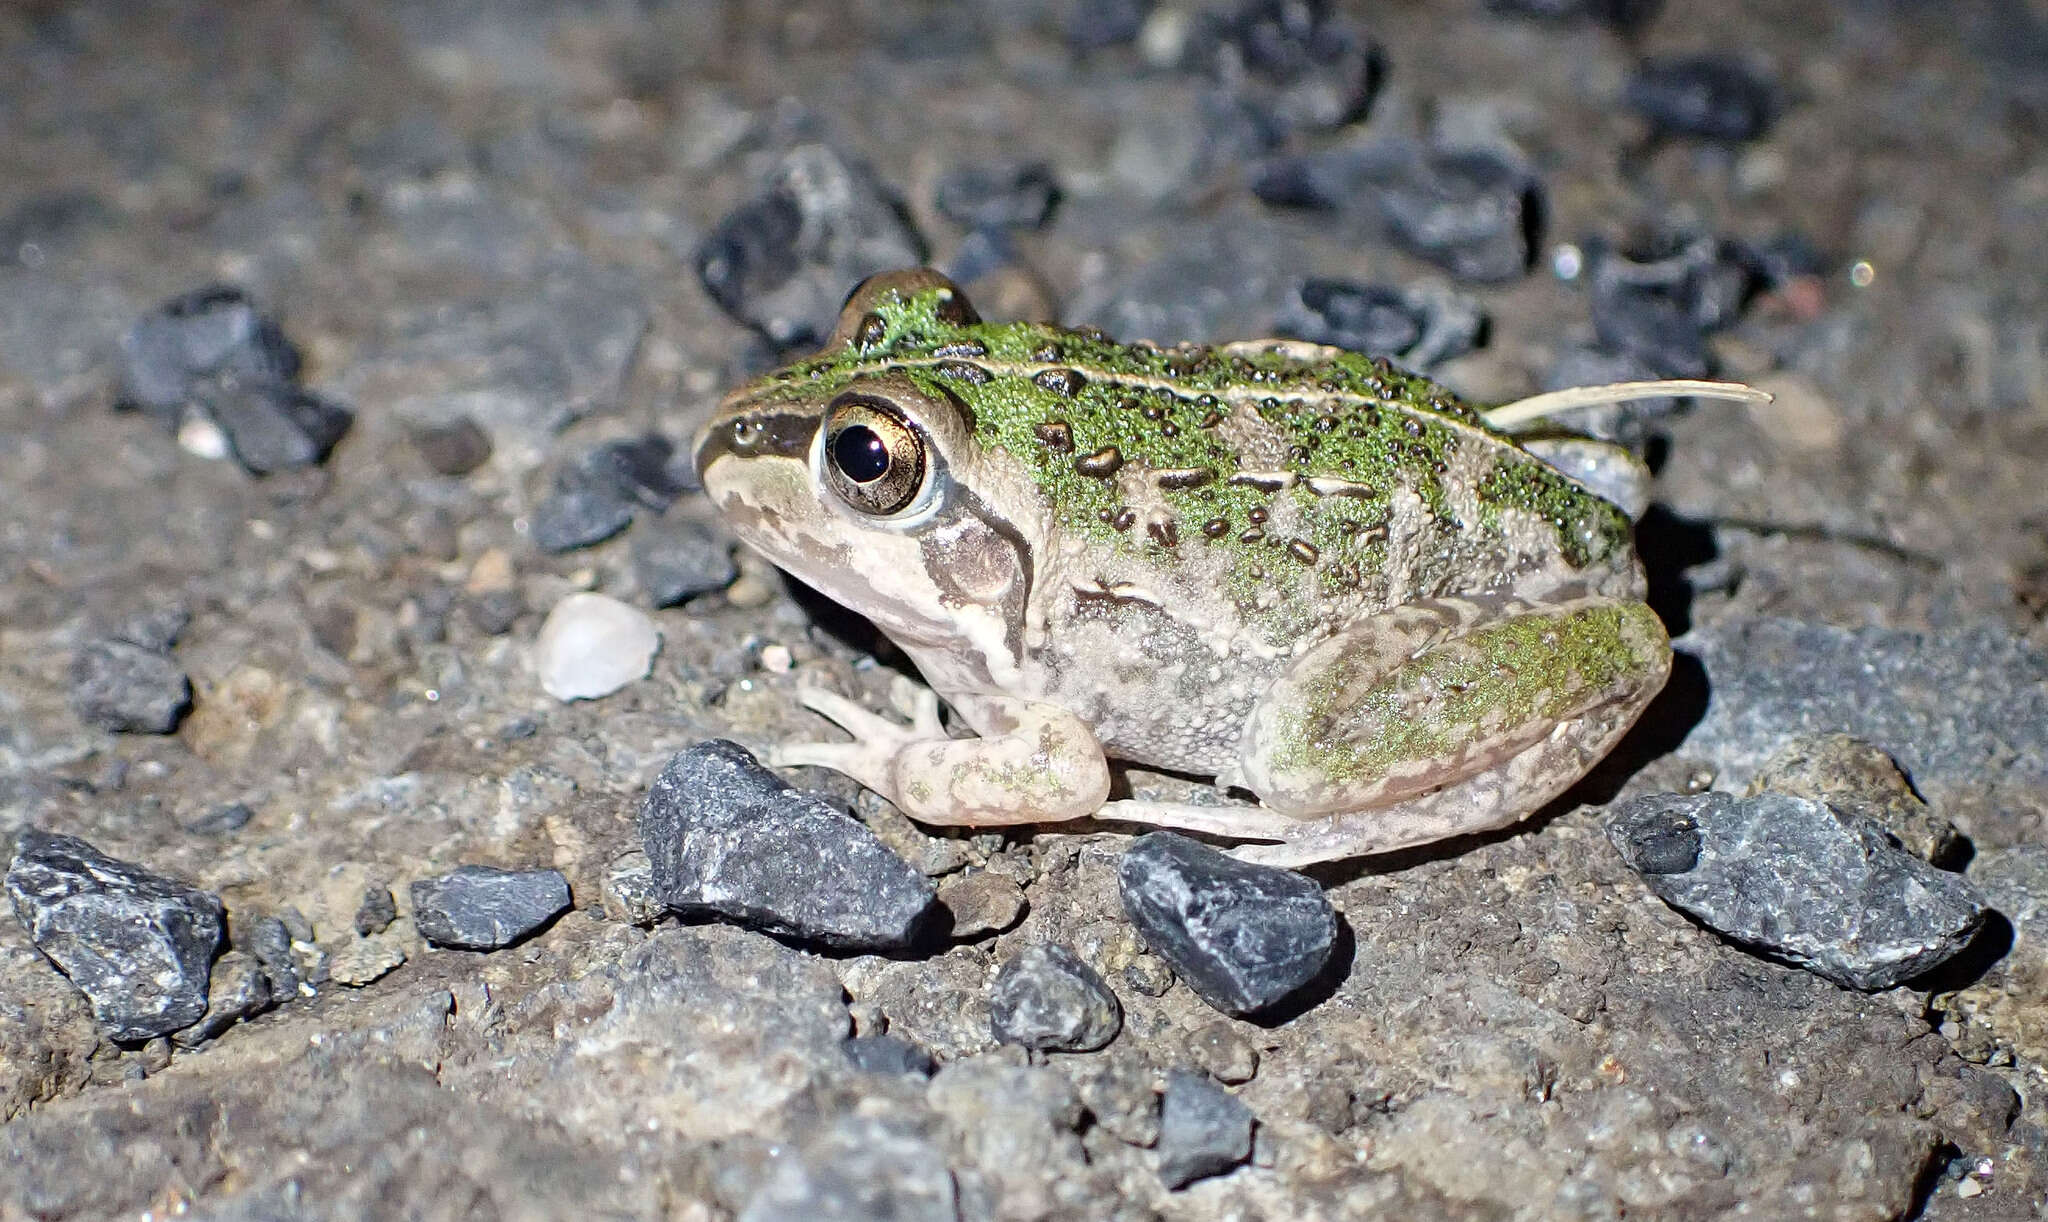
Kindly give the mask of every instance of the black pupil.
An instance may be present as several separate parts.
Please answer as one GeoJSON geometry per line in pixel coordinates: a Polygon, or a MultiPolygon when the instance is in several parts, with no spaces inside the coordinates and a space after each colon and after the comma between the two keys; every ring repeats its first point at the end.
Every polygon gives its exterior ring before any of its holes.
{"type": "Polygon", "coordinates": [[[890,465],[889,453],[883,441],[873,430],[861,425],[852,425],[839,432],[832,444],[834,462],[846,477],[858,483],[870,483],[886,474],[890,465]]]}

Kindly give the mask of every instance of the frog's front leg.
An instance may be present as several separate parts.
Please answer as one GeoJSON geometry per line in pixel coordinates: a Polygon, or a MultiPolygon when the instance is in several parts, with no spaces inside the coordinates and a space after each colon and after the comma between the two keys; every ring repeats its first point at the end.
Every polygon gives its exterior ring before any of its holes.
{"type": "Polygon", "coordinates": [[[949,739],[939,722],[935,695],[906,681],[907,699],[899,689],[897,703],[910,705],[911,726],[905,727],[870,712],[847,698],[819,688],[800,689],[801,702],[853,734],[856,742],[795,744],[771,751],[770,762],[778,766],[822,766],[842,772],[889,799],[914,820],[939,825],[993,826],[1069,820],[1094,813],[1107,797],[1110,777],[1102,749],[1086,725],[1063,707],[1001,696],[977,696],[974,721],[994,732],[979,738],[949,739]]]}
{"type": "MultiPolygon", "coordinates": [[[[1241,835],[1282,841],[1235,850],[1242,859],[1287,867],[1388,851],[1513,824],[1568,788],[1608,751],[1662,686],[1670,668],[1668,638],[1651,609],[1638,602],[1588,597],[1546,605],[1500,599],[1443,599],[1407,604],[1356,624],[1307,652],[1262,696],[1249,721],[1241,750],[1243,781],[1264,803],[1267,818],[1235,830],[1241,835]]],[[[1157,812],[1147,821],[1168,822],[1176,812],[1157,812]]]]}

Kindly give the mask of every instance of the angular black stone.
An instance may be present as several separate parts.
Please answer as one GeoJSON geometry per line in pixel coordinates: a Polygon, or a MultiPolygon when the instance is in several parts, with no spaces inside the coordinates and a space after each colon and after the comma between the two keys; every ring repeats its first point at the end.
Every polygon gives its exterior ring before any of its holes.
{"type": "Polygon", "coordinates": [[[214,379],[194,389],[196,400],[225,435],[236,461],[253,475],[265,475],[322,463],[351,426],[354,415],[345,407],[285,382],[239,378],[214,379]]]}
{"type": "Polygon", "coordinates": [[[1742,800],[1721,792],[1691,796],[1667,794],[1640,797],[1618,808],[1607,821],[1608,839],[1658,896],[1718,932],[1853,989],[1885,989],[1925,973],[1965,948],[1984,921],[1987,903],[1968,882],[1900,849],[1871,819],[1841,813],[1816,800],[1769,793],[1742,800]]]}
{"type": "Polygon", "coordinates": [[[935,1068],[934,1059],[929,1051],[907,1040],[891,1035],[849,1037],[845,1042],[844,1049],[848,1059],[856,1068],[866,1072],[882,1074],[910,1074],[929,1077],[935,1068]]]}
{"type": "Polygon", "coordinates": [[[287,383],[297,376],[301,359],[276,322],[260,314],[245,289],[217,283],[168,300],[136,322],[122,338],[122,404],[172,421],[193,395],[198,383],[223,375],[253,382],[287,383]]]}
{"type": "Polygon", "coordinates": [[[559,488],[536,508],[530,521],[531,536],[536,546],[549,553],[561,553],[593,545],[615,536],[632,523],[635,511],[632,504],[611,487],[578,482],[559,488]]]}
{"type": "Polygon", "coordinates": [[[412,431],[412,443],[430,468],[440,475],[461,476],[474,471],[490,458],[493,448],[488,434],[470,418],[463,416],[446,422],[420,426],[412,431]]]}
{"type": "Polygon", "coordinates": [[[198,1022],[175,1033],[173,1042],[184,1047],[192,1047],[214,1037],[238,1021],[259,1013],[270,1006],[272,999],[270,983],[264,968],[254,956],[230,949],[214,963],[210,976],[206,1012],[198,1022]]]}
{"type": "Polygon", "coordinates": [[[1314,979],[1327,963],[1339,933],[1334,910],[1316,882],[1292,871],[1246,863],[1187,837],[1168,831],[1142,835],[1121,858],[1118,871],[1123,905],[1145,944],[1167,962],[1207,1003],[1230,1014],[1247,1015],[1272,1006],[1314,979]]]}
{"type": "Polygon", "coordinates": [[[771,175],[762,194],[733,211],[713,229],[696,252],[697,274],[714,301],[737,320],[754,328],[779,350],[816,346],[829,333],[849,287],[880,271],[923,264],[928,252],[899,199],[866,167],[823,145],[805,145],[788,152],[771,175]]]}
{"type": "Polygon", "coordinates": [[[1768,129],[1774,116],[1770,86],[1742,63],[1723,56],[1693,56],[1653,60],[1644,64],[1625,86],[1624,97],[1629,105],[1666,133],[1740,142],[1758,137],[1768,129]]]}
{"type": "Polygon", "coordinates": [[[1106,1046],[1121,1027],[1122,1006],[1098,973],[1069,949],[1054,943],[1035,943],[1022,949],[999,969],[990,992],[991,1029],[997,1041],[1038,1050],[1092,1051],[1106,1046]]]}
{"type": "Polygon", "coordinates": [[[1197,1180],[1221,1174],[1246,1161],[1251,1152],[1253,1113],[1235,1096],[1201,1075],[1178,1069],[1171,1072],[1161,1107],[1158,1144],[1160,1177],[1169,1189],[1180,1189],[1197,1180]]]}
{"type": "Polygon", "coordinates": [[[486,950],[504,947],[537,930],[570,906],[571,897],[567,881],[559,871],[548,869],[513,871],[465,865],[445,875],[413,881],[410,887],[415,923],[422,936],[436,945],[486,950]]]}
{"type": "Polygon", "coordinates": [[[1487,320],[1476,304],[1459,295],[1448,293],[1427,294],[1378,285],[1362,285],[1346,281],[1312,278],[1301,282],[1274,321],[1275,334],[1343,348],[1368,355],[1399,358],[1406,368],[1423,369],[1470,351],[1480,342],[1487,320]]]}
{"type": "Polygon", "coordinates": [[[672,909],[715,913],[745,924],[843,948],[875,950],[906,946],[913,942],[935,904],[935,886],[886,847],[864,824],[815,797],[790,788],[738,744],[710,739],[676,755],[649,789],[640,814],[640,834],[652,866],[654,893],[672,909]]]}
{"type": "Polygon", "coordinates": [[[1485,150],[1419,150],[1412,156],[1386,161],[1373,172],[1379,207],[1393,237],[1405,247],[1461,279],[1490,283],[1515,279],[1527,272],[1536,242],[1539,211],[1536,182],[1527,170],[1485,150]]]}
{"type": "Polygon", "coordinates": [[[964,229],[1039,229],[1048,222],[1061,194],[1050,167],[1042,163],[1029,162],[1009,165],[960,167],[941,177],[934,191],[934,203],[940,213],[964,229]]]}
{"type": "Polygon", "coordinates": [[[631,550],[636,578],[652,605],[659,608],[677,605],[699,595],[722,589],[734,582],[738,574],[731,539],[690,518],[646,523],[634,533],[631,550]]]}
{"type": "Polygon", "coordinates": [[[170,734],[192,707],[193,689],[187,676],[167,654],[123,640],[107,639],[85,644],[74,657],[70,670],[70,702],[77,715],[87,723],[112,732],[170,734]]]}
{"type": "Polygon", "coordinates": [[[366,886],[352,923],[353,927],[358,934],[364,936],[383,932],[397,916],[395,902],[389,888],[373,883],[366,886]]]}
{"type": "Polygon", "coordinates": [[[223,933],[223,909],[218,897],[103,854],[81,839],[29,829],[22,831],[4,883],[15,911],[37,947],[85,994],[99,1022],[114,1040],[137,1041],[168,1034],[197,1022],[207,1011],[210,966],[223,933]]]}
{"type": "Polygon", "coordinates": [[[674,442],[659,434],[651,433],[638,437],[600,444],[584,457],[579,466],[591,481],[601,483],[637,504],[659,512],[667,509],[679,496],[698,487],[690,455],[678,453],[674,442]]]}
{"type": "Polygon", "coordinates": [[[1243,0],[1233,9],[1210,19],[1195,43],[1214,78],[1281,131],[1296,128],[1315,130],[1339,127],[1364,117],[1379,77],[1379,53],[1363,31],[1327,0],[1243,0]]]}

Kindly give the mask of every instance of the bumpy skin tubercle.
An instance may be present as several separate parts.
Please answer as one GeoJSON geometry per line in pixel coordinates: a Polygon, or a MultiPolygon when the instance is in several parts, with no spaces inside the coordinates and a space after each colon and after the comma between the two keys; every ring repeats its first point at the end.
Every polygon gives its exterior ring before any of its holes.
{"type": "Polygon", "coordinates": [[[839,768],[925,822],[994,825],[1097,816],[1262,841],[1240,855],[1287,865],[1381,851],[1514,822],[1566,788],[1607,751],[1663,684],[1669,644],[1643,596],[1626,513],[1540,459],[1440,386],[1348,352],[1287,341],[1176,348],[1117,343],[1092,330],[982,322],[951,283],[925,270],[877,277],[854,292],[826,349],[729,395],[699,438],[697,457],[707,492],[739,536],[799,577],[869,617],[895,640],[978,738],[947,738],[930,695],[906,703],[909,727],[810,689],[802,699],[857,740],[789,746],[776,761],[839,768]],[[1257,794],[1260,807],[1109,802],[1107,756],[1214,777],[1257,794]]]}

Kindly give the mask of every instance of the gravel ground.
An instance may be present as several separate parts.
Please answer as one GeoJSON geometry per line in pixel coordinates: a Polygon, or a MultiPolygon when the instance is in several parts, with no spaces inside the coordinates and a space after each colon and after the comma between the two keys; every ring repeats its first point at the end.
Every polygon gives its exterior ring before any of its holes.
{"type": "MultiPolygon", "coordinates": [[[[1129,0],[277,3],[8,5],[0,34],[0,845],[19,845],[0,928],[0,1218],[428,1218],[2029,1218],[2048,1198],[2048,493],[2048,146],[2048,11],[2038,2],[1768,4],[1441,0],[1372,6],[1129,0]],[[1643,448],[1659,475],[1640,545],[1682,657],[1672,686],[1611,762],[1513,834],[1311,871],[1329,904],[1298,893],[1315,979],[1246,1017],[1183,946],[1127,916],[1130,837],[1086,828],[1009,836],[932,834],[829,773],[764,780],[741,751],[819,731],[792,694],[807,675],[883,704],[899,657],[864,624],[729,550],[676,453],[722,389],[814,341],[859,275],[926,259],[958,278],[988,318],[1050,317],[1169,342],[1288,332],[1386,351],[1485,401],[1607,377],[1713,372],[1774,390],[1770,409],[1657,404],[1577,422],[1643,448]],[[1913,791],[1796,791],[1824,840],[1881,881],[1944,869],[1950,926],[1900,936],[1969,947],[1934,971],[1870,992],[1830,981],[1874,979],[1816,892],[1714,932],[1709,877],[1649,887],[1715,853],[1799,853],[1798,836],[1703,831],[1682,812],[1774,809],[1656,800],[1614,847],[1610,804],[1748,786],[1787,743],[1840,730],[1897,760],[1913,791]],[[780,884],[771,811],[846,869],[890,871],[886,902],[729,894],[780,884]],[[669,767],[723,780],[715,841],[642,845],[642,831],[708,815],[642,799],[669,767]],[[1963,849],[1927,866],[1851,810],[1907,809],[1963,849]],[[816,931],[855,908],[860,936],[816,931]]],[[[1186,792],[1191,781],[1133,773],[1132,790],[1186,792]]]]}

